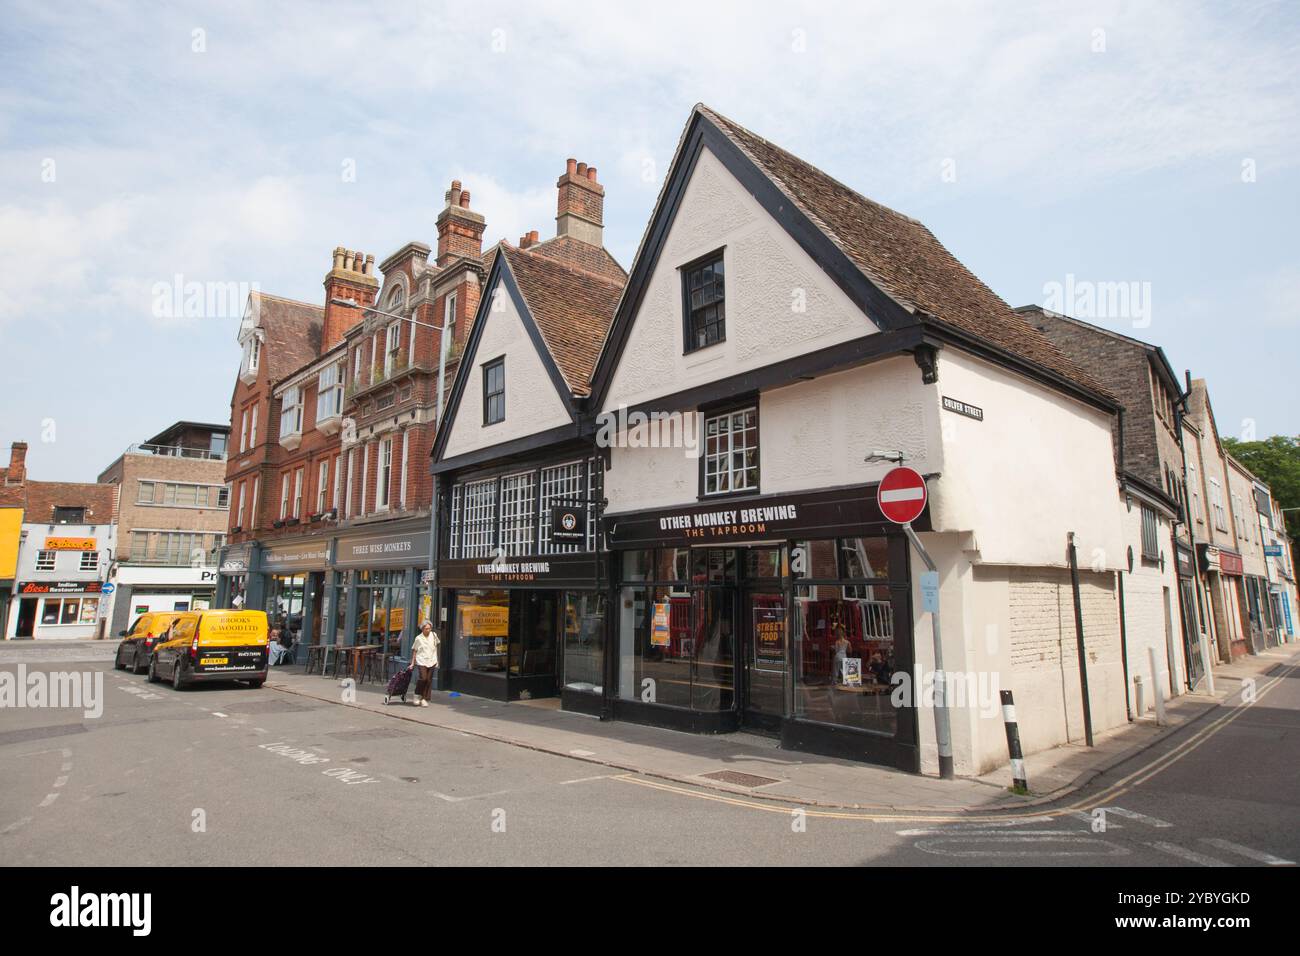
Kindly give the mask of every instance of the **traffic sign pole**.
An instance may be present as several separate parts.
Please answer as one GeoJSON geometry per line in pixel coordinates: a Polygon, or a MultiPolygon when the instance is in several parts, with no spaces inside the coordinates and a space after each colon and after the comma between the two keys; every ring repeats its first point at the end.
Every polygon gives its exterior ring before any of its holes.
{"type": "MultiPolygon", "coordinates": [[[[939,609],[936,603],[931,613],[935,675],[935,718],[940,778],[947,780],[955,779],[951,739],[950,719],[946,696],[946,679],[943,662],[939,609]]],[[[937,567],[908,521],[901,527],[929,572],[937,573],[937,567]]],[[[919,695],[919,688],[915,688],[914,693],[919,695]]]]}
{"type": "MultiPolygon", "coordinates": [[[[927,569],[921,585],[925,596],[924,608],[931,614],[934,651],[935,703],[935,717],[940,777],[947,780],[954,779],[950,721],[946,694],[947,684],[943,661],[938,593],[937,567],[912,527],[912,523],[924,512],[928,501],[928,490],[923,476],[913,469],[901,465],[892,469],[882,477],[877,489],[877,503],[882,515],[888,520],[900,525],[927,569]]],[[[915,687],[914,701],[920,699],[921,688],[915,687]]]]}

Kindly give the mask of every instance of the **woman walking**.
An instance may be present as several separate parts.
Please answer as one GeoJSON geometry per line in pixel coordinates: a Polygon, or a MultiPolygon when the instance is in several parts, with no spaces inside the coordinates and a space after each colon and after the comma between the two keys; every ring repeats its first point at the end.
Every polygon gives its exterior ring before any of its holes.
{"type": "Polygon", "coordinates": [[[426,620],[421,626],[421,633],[414,638],[411,651],[412,659],[410,668],[417,668],[417,680],[415,696],[412,704],[425,707],[429,706],[434,670],[439,665],[439,638],[430,621],[426,620]]]}

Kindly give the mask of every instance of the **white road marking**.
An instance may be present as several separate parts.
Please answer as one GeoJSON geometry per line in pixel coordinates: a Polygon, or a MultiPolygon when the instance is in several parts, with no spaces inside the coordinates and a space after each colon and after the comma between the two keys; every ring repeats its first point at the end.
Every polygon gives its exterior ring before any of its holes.
{"type": "Polygon", "coordinates": [[[59,792],[48,793],[39,806],[39,808],[44,808],[53,804],[59,796],[59,792]]]}
{"type": "Polygon", "coordinates": [[[224,718],[228,716],[227,714],[221,712],[213,711],[211,715],[224,718]]]}
{"type": "Polygon", "coordinates": [[[1177,845],[1165,842],[1153,842],[1148,845],[1170,855],[1208,867],[1229,867],[1231,864],[1177,845]]]}
{"type": "Polygon", "coordinates": [[[1101,809],[1108,815],[1113,814],[1158,828],[1171,828],[1173,824],[1144,814],[1118,807],[1102,807],[1101,809]]]}
{"type": "Polygon", "coordinates": [[[979,829],[935,828],[918,828],[895,831],[897,836],[920,836],[947,835],[965,837],[984,837],[992,839],[1012,838],[1017,835],[1078,835],[1080,831],[1074,830],[1038,829],[1009,831],[1005,829],[995,829],[989,830],[979,829]]]}
{"type": "Polygon", "coordinates": [[[561,781],[559,785],[565,785],[596,781],[598,780],[609,779],[616,775],[610,774],[600,775],[561,781]]]}
{"type": "Polygon", "coordinates": [[[595,752],[582,749],[574,749],[569,751],[570,756],[583,757],[595,756],[595,752]]]}
{"type": "Polygon", "coordinates": [[[430,794],[450,803],[461,802],[479,799],[506,794],[511,791],[506,790],[461,797],[455,797],[435,791],[429,791],[430,794]]]}
{"type": "Polygon", "coordinates": [[[29,816],[21,818],[10,824],[0,831],[0,835],[7,835],[15,831],[30,822],[32,818],[29,816]]]}
{"type": "Polygon", "coordinates": [[[933,840],[919,840],[914,845],[919,849],[930,854],[960,857],[1068,857],[1096,855],[1127,855],[1130,851],[1126,848],[1088,836],[1053,833],[1049,835],[1024,835],[1013,832],[1002,832],[994,838],[974,835],[948,836],[933,840]],[[947,849],[943,845],[989,844],[995,842],[1000,845],[1011,844],[1026,845],[1024,849],[1002,848],[976,849],[947,849]],[[1072,845],[1085,845],[1080,849],[1059,849],[1052,846],[1061,844],[1072,845]],[[1038,845],[1037,850],[1028,845],[1038,845]]]}
{"type": "Polygon", "coordinates": [[[69,779],[67,775],[62,775],[57,777],[53,785],[55,789],[61,788],[65,785],[69,779]]]}
{"type": "Polygon", "coordinates": [[[1296,866],[1295,862],[1277,857],[1265,852],[1256,850],[1218,838],[1202,838],[1201,841],[1217,848],[1228,851],[1271,866],[1296,866]]]}

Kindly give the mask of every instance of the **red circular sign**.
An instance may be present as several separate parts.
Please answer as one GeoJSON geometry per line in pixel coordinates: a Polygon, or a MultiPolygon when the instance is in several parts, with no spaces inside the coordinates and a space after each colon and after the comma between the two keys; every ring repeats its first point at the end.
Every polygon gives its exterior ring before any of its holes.
{"type": "Polygon", "coordinates": [[[925,509],[928,495],[924,478],[912,468],[899,466],[893,469],[885,475],[878,486],[877,499],[880,510],[886,519],[899,524],[906,524],[915,520],[925,509]]]}

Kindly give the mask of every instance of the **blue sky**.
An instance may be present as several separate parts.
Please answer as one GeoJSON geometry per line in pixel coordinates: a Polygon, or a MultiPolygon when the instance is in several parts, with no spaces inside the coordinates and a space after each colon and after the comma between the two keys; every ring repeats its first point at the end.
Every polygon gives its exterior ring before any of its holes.
{"type": "Polygon", "coordinates": [[[877,200],[922,220],[968,266],[1012,305],[1043,302],[1052,283],[1130,283],[1151,308],[1093,320],[1163,346],[1175,367],[1207,378],[1223,433],[1300,434],[1296,360],[1300,341],[1299,182],[1300,4],[1094,3],[594,4],[5,3],[0,23],[0,326],[7,368],[0,446],[27,439],[32,477],[90,481],[130,443],[146,439],[176,419],[227,421],[237,359],[237,316],[158,317],[150,294],[157,282],[254,283],[265,291],[316,302],[336,244],[385,257],[409,240],[436,241],[434,222],[451,178],[461,179],[488,222],[487,240],[554,231],[554,183],[569,155],[597,166],[606,189],[606,245],[629,266],[691,105],[701,100],[877,200]]]}

